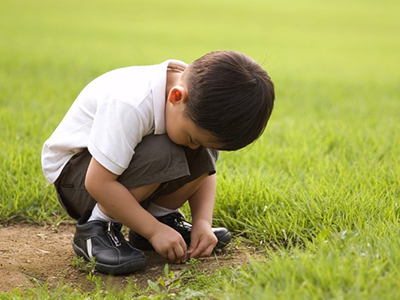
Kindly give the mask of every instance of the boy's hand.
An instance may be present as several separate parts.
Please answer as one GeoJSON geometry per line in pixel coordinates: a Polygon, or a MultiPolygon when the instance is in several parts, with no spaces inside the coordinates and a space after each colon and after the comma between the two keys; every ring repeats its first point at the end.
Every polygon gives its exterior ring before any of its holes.
{"type": "Polygon", "coordinates": [[[159,223],[159,227],[155,230],[155,234],[148,240],[153,246],[158,254],[159,254],[165,258],[176,263],[182,263],[186,261],[187,251],[187,247],[185,242],[181,235],[177,231],[166,225],[159,223]]]}
{"type": "Polygon", "coordinates": [[[189,253],[191,258],[202,257],[210,256],[218,241],[217,237],[215,235],[212,231],[210,224],[206,221],[200,221],[193,224],[191,235],[191,243],[189,248],[187,252],[189,253]]]}

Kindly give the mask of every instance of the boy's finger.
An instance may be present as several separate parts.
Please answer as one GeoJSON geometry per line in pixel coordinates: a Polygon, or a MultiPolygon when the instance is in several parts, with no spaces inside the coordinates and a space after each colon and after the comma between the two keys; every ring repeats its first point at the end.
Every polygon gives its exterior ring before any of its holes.
{"type": "Polygon", "coordinates": [[[175,263],[181,263],[186,261],[186,244],[183,245],[179,244],[178,246],[174,248],[175,256],[176,256],[175,263]]]}
{"type": "Polygon", "coordinates": [[[195,237],[192,237],[191,240],[189,248],[187,252],[190,253],[191,253],[196,249],[198,245],[199,239],[195,237]]]}
{"type": "Polygon", "coordinates": [[[208,245],[201,241],[200,242],[191,254],[190,257],[193,258],[197,257],[207,249],[208,245]]]}
{"type": "Polygon", "coordinates": [[[202,257],[206,257],[210,256],[214,248],[214,245],[209,245],[209,247],[199,255],[202,257]]]}
{"type": "Polygon", "coordinates": [[[187,252],[187,248],[186,244],[182,238],[180,242],[176,245],[173,248],[173,249],[175,256],[175,263],[181,263],[186,261],[187,252]]]}
{"type": "Polygon", "coordinates": [[[180,260],[184,255],[184,251],[181,246],[182,245],[178,245],[178,246],[173,249],[173,250],[175,254],[176,261],[180,260]]]}
{"type": "Polygon", "coordinates": [[[176,257],[176,255],[173,249],[169,249],[167,252],[167,259],[171,261],[175,261],[176,257]]]}

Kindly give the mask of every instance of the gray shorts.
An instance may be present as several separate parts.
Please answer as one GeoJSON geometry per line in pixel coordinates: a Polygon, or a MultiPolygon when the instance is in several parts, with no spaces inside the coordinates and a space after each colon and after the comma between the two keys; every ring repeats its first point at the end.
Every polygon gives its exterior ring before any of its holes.
{"type": "MultiPolygon", "coordinates": [[[[195,150],[175,144],[169,139],[167,135],[150,135],[143,138],[142,142],[135,148],[135,154],[132,159],[128,168],[116,179],[128,189],[132,189],[143,186],[159,183],[159,187],[148,199],[153,199],[159,196],[171,194],[180,188],[204,174],[213,175],[216,171],[216,163],[219,153],[215,150],[208,149],[201,147],[195,150]]],[[[71,158],[64,168],[59,177],[54,184],[56,189],[58,200],[67,213],[73,218],[77,220],[87,211],[91,211],[96,203],[87,191],[84,184],[87,170],[92,156],[86,148],[71,158]]]]}

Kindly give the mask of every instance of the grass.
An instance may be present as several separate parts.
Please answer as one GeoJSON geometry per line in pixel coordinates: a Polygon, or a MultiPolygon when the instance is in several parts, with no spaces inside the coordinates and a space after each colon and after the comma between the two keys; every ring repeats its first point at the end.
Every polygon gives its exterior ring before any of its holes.
{"type": "MultiPolygon", "coordinates": [[[[399,3],[393,0],[385,0],[378,3],[368,0],[324,2],[309,0],[299,2],[288,0],[278,2],[256,0],[246,1],[140,1],[10,1],[3,1],[0,16],[0,157],[0,223],[17,222],[55,223],[67,219],[58,204],[52,187],[47,184],[41,172],[40,161],[41,146],[57,125],[80,90],[93,78],[111,69],[129,65],[158,63],[168,58],[178,58],[189,62],[209,51],[217,49],[232,49],[242,51],[259,61],[270,73],[276,85],[276,107],[266,132],[260,140],[249,148],[233,153],[223,153],[219,162],[217,205],[215,211],[215,224],[225,226],[265,250],[266,262],[255,262],[234,272],[222,271],[202,286],[191,286],[191,290],[203,292],[205,285],[220,291],[219,297],[229,299],[392,299],[400,297],[398,286],[399,275],[400,123],[400,84],[399,3]]],[[[52,291],[37,287],[31,293],[42,292],[50,298],[56,293],[65,297],[88,296],[61,285],[58,291],[52,291]]],[[[19,297],[17,292],[3,297],[19,297]]],[[[212,295],[210,289],[206,289],[206,295],[212,295]]]]}
{"type": "Polygon", "coordinates": [[[3,294],[3,299],[56,299],[60,298],[75,299],[135,299],[148,300],[171,299],[197,299],[212,298],[218,299],[224,296],[225,291],[224,287],[225,281],[220,278],[228,277],[236,279],[238,273],[234,274],[237,269],[227,268],[222,268],[213,273],[201,270],[198,266],[199,261],[194,259],[181,271],[178,273],[171,271],[168,264],[165,265],[163,274],[155,281],[148,280],[148,288],[141,288],[131,280],[128,281],[124,289],[118,290],[109,287],[108,284],[91,272],[88,273],[87,280],[92,284],[93,288],[90,292],[83,292],[78,289],[74,289],[67,285],[61,283],[56,287],[51,288],[47,283],[38,284],[37,287],[23,290],[19,289],[15,289],[12,293],[3,294]],[[215,282],[211,287],[210,282],[215,282]]]}

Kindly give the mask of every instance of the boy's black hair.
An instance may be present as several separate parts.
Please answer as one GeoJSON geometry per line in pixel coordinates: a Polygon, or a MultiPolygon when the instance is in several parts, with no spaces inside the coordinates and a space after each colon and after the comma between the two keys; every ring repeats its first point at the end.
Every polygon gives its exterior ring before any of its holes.
{"type": "Polygon", "coordinates": [[[197,126],[212,133],[217,143],[222,144],[221,150],[236,150],[242,148],[256,140],[263,133],[272,111],[275,97],[273,84],[267,72],[251,58],[241,53],[232,51],[215,51],[205,55],[190,64],[184,75],[188,91],[188,97],[186,113],[197,126]]]}

